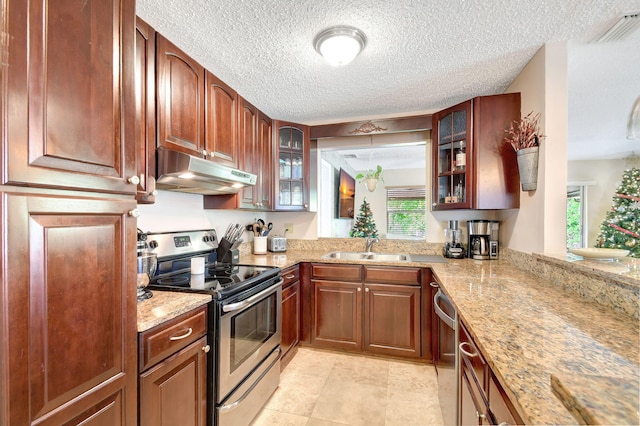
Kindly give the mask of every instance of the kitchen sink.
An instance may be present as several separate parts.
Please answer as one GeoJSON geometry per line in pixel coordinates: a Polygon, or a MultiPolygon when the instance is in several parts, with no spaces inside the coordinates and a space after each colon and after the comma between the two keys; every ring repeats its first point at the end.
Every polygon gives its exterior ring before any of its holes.
{"type": "Polygon", "coordinates": [[[386,253],[364,252],[347,252],[335,251],[324,255],[321,257],[324,258],[350,260],[359,260],[382,261],[405,262],[411,261],[411,255],[399,253],[386,253]]]}

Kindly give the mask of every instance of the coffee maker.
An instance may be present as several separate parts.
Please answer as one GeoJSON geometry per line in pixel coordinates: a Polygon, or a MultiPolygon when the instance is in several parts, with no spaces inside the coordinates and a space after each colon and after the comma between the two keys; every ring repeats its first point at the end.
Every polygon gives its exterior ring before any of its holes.
{"type": "Polygon", "coordinates": [[[499,221],[483,220],[467,220],[468,232],[468,257],[474,259],[482,260],[489,259],[498,259],[498,245],[499,221]]]}
{"type": "Polygon", "coordinates": [[[448,226],[445,230],[445,242],[443,252],[444,257],[449,258],[464,258],[465,254],[461,243],[462,237],[461,231],[458,227],[458,220],[449,220],[448,226]]]}

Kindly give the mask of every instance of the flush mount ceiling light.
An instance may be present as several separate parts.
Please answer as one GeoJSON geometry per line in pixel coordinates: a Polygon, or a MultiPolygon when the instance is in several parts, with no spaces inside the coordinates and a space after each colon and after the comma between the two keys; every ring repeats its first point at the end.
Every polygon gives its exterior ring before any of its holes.
{"type": "Polygon", "coordinates": [[[366,44],[366,38],[363,32],[353,27],[343,26],[336,26],[327,29],[318,34],[314,41],[314,46],[316,51],[325,58],[328,63],[334,66],[342,66],[351,62],[364,48],[366,44]]]}

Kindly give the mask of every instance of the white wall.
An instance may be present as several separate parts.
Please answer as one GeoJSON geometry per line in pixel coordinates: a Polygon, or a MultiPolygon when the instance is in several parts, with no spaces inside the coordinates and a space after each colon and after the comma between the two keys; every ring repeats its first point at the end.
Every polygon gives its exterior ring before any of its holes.
{"type": "MultiPolygon", "coordinates": [[[[613,204],[613,195],[618,187],[621,183],[624,170],[631,166],[630,161],[626,159],[611,160],[575,161],[568,162],[568,183],[592,182],[592,185],[587,186],[587,208],[586,210],[588,235],[585,247],[593,247],[600,230],[600,226],[605,218],[606,214],[611,208],[613,204]]],[[[640,164],[640,159],[635,161],[640,164]]]]}
{"type": "Polygon", "coordinates": [[[566,251],[566,202],[568,125],[567,120],[567,54],[566,43],[549,43],[540,49],[509,87],[506,92],[521,92],[521,111],[524,116],[532,111],[541,113],[540,129],[547,137],[541,142],[537,190],[528,192],[521,191],[520,209],[498,212],[498,218],[501,222],[501,242],[503,246],[526,252],[560,253],[566,251]]]}
{"type": "MultiPolygon", "coordinates": [[[[176,231],[204,229],[216,229],[220,238],[229,223],[239,223],[244,226],[254,222],[257,218],[261,218],[267,222],[273,222],[274,227],[272,235],[283,235],[285,224],[292,224],[295,231],[287,233],[288,237],[299,239],[315,239],[317,235],[317,214],[308,212],[300,213],[257,212],[238,210],[204,210],[203,205],[203,195],[191,194],[168,191],[159,191],[155,204],[145,205],[138,205],[141,214],[138,220],[138,228],[145,232],[153,232],[176,231]]],[[[246,231],[243,237],[244,241],[251,241],[251,235],[246,231]]]]}

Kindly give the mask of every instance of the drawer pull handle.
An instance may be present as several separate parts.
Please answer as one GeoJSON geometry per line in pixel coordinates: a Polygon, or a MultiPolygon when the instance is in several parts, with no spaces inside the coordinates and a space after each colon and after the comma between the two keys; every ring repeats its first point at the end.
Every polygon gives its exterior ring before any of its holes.
{"type": "Polygon", "coordinates": [[[472,358],[478,356],[478,352],[474,353],[469,352],[466,350],[464,348],[465,345],[469,345],[470,348],[471,346],[469,342],[463,342],[459,344],[459,348],[462,353],[468,357],[472,358]]]}
{"type": "Polygon", "coordinates": [[[480,413],[477,411],[476,410],[476,415],[478,419],[486,419],[486,415],[482,413],[480,413]]]}
{"type": "Polygon", "coordinates": [[[189,328],[186,333],[183,334],[178,336],[171,336],[170,339],[172,341],[180,340],[184,339],[188,337],[192,334],[193,330],[192,328],[189,328]]]}
{"type": "Polygon", "coordinates": [[[438,288],[440,287],[438,283],[436,282],[430,282],[429,286],[430,285],[433,288],[438,288]]]}
{"type": "Polygon", "coordinates": [[[295,278],[295,275],[293,274],[289,275],[288,275],[284,278],[288,279],[292,279],[295,278]]]}
{"type": "Polygon", "coordinates": [[[208,345],[203,346],[202,349],[205,353],[208,353],[210,350],[210,345],[206,344],[208,345]]]}

